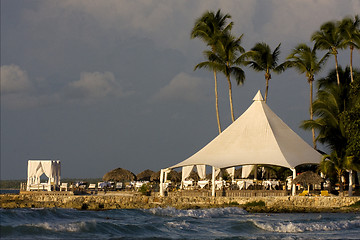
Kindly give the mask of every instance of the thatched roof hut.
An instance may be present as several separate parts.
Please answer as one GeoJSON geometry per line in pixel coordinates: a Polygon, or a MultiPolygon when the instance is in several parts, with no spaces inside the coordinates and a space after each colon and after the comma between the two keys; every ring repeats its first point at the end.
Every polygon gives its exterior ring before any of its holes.
{"type": "Polygon", "coordinates": [[[176,171],[172,170],[168,175],[168,180],[171,180],[173,182],[181,182],[181,173],[180,173],[176,171]]]}
{"type": "Polygon", "coordinates": [[[136,175],[137,179],[137,180],[142,181],[150,181],[151,179],[151,177],[155,172],[149,169],[147,169],[145,170],[140,173],[136,175]]]}
{"type": "Polygon", "coordinates": [[[119,181],[117,182],[124,181],[132,181],[136,180],[136,175],[130,171],[125,169],[119,168],[117,168],[107,173],[103,176],[103,180],[106,181],[119,181]]]}
{"type": "MultiPolygon", "coordinates": [[[[198,173],[193,170],[189,173],[191,174],[186,178],[186,180],[191,179],[195,181],[199,181],[200,179],[199,175],[198,174],[198,173]]],[[[180,180],[181,182],[182,173],[183,172],[178,173],[180,174],[180,180]]]]}
{"type": "MultiPolygon", "coordinates": [[[[175,182],[180,182],[181,180],[181,173],[177,172],[178,171],[171,170],[168,174],[167,179],[172,181],[175,182]]],[[[160,171],[153,173],[150,178],[150,181],[160,181],[160,171]]]]}
{"type": "Polygon", "coordinates": [[[150,180],[151,181],[160,181],[160,171],[156,172],[155,172],[151,175],[150,180]]]}
{"type": "Polygon", "coordinates": [[[299,174],[293,181],[294,184],[301,184],[304,186],[308,186],[308,190],[311,184],[319,184],[324,181],[323,180],[319,175],[311,171],[306,171],[306,172],[299,174]]]}

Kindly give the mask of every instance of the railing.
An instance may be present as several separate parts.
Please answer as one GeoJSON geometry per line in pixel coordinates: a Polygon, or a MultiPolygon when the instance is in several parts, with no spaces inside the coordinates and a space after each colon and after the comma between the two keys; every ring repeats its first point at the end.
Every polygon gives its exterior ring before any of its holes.
{"type": "MultiPolygon", "coordinates": [[[[259,197],[278,196],[287,196],[291,193],[290,192],[285,190],[224,190],[226,191],[221,190],[217,190],[216,195],[217,197],[221,196],[228,197],[259,197]]],[[[211,197],[211,190],[181,190],[183,191],[167,192],[168,196],[179,196],[198,197],[211,197]]]]}

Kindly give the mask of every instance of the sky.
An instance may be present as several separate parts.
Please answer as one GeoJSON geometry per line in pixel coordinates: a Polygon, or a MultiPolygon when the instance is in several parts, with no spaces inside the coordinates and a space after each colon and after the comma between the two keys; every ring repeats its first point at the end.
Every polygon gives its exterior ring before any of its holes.
{"type": "MultiPolygon", "coordinates": [[[[214,81],[212,72],[202,69],[194,71],[194,66],[204,60],[202,52],[208,48],[200,39],[190,39],[190,33],[195,21],[206,11],[220,11],[230,14],[234,23],[233,34],[237,36],[244,34],[241,45],[248,51],[258,42],[266,42],[273,50],[281,42],[280,62],[284,61],[294,47],[300,43],[313,44],[309,38],[324,23],[360,13],[360,0],[299,0],[295,1],[281,0],[125,0],[1,0],[1,179],[25,179],[27,175],[27,160],[32,159],[45,159],[60,160],[62,165],[62,178],[101,178],[106,172],[119,167],[127,169],[136,174],[146,169],[157,171],[183,161],[203,147],[218,134],[214,101],[214,81]]],[[[307,142],[311,145],[311,133],[298,128],[302,120],[309,119],[309,87],[305,77],[291,69],[279,75],[272,73],[267,104],[276,114],[307,142]]],[[[233,81],[233,99],[235,118],[239,117],[251,104],[258,89],[264,94],[265,86],[264,74],[243,66],[246,76],[245,84],[238,86],[233,81]]],[[[219,74],[219,104],[222,129],[226,128],[231,122],[226,78],[219,74]]],[[[345,67],[349,61],[349,49],[339,53],[339,64],[345,67]]],[[[315,79],[326,76],[336,61],[331,57],[323,70],[315,79]]],[[[360,58],[358,50],[354,55],[354,66],[359,68],[360,58]]]]}

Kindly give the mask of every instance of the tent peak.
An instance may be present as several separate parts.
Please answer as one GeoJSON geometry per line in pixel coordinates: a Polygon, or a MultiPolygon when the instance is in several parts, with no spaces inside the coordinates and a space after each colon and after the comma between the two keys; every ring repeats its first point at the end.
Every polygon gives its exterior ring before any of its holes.
{"type": "Polygon", "coordinates": [[[254,98],[253,97],[253,101],[264,101],[264,100],[261,94],[260,90],[258,90],[258,91],[254,98]]]}

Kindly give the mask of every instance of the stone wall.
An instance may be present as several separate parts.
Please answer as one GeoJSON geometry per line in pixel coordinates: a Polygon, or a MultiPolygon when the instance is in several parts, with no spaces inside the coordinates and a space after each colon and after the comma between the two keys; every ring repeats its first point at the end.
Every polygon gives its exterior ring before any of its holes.
{"type": "Polygon", "coordinates": [[[360,201],[360,197],[309,197],[305,196],[261,197],[218,197],[196,196],[175,196],[160,197],[156,194],[151,196],[146,196],[136,193],[109,193],[101,195],[92,195],[48,194],[36,193],[38,194],[22,194],[18,195],[6,194],[0,195],[0,208],[71,208],[89,210],[122,209],[165,207],[173,207],[181,209],[188,208],[218,207],[233,206],[242,206],[247,210],[251,211],[270,212],[296,212],[319,211],[342,211],[350,205],[360,201]],[[248,203],[261,202],[260,206],[251,207],[247,206],[248,203]]]}

